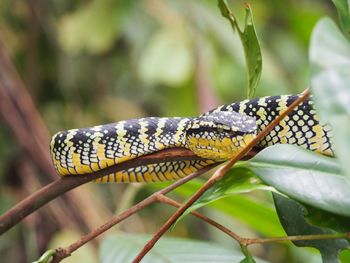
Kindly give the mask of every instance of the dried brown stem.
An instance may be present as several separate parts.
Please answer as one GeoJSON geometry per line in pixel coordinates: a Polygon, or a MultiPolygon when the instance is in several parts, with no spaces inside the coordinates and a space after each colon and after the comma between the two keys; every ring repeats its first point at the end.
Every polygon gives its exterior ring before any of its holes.
{"type": "Polygon", "coordinates": [[[218,169],[208,181],[188,200],[179,208],[153,236],[145,245],[144,247],[136,257],[133,262],[134,263],[140,262],[145,255],[150,251],[155,244],[165,233],[178,218],[201,196],[213,185],[224,176],[224,175],[230,168],[234,164],[243,157],[264,137],[285,117],[297,106],[302,102],[309,97],[310,93],[308,89],[306,89],[303,94],[276,118],[264,129],[232,159],[226,164],[218,169]]]}
{"type": "Polygon", "coordinates": [[[6,212],[0,216],[0,235],[2,234],[22,220],[25,217],[53,199],[78,186],[108,174],[127,169],[132,167],[154,163],[160,163],[165,161],[174,160],[172,161],[186,160],[201,159],[190,151],[183,148],[171,148],[173,149],[168,149],[127,161],[114,166],[109,167],[105,169],[82,176],[69,176],[57,179],[26,198],[6,212]]]}

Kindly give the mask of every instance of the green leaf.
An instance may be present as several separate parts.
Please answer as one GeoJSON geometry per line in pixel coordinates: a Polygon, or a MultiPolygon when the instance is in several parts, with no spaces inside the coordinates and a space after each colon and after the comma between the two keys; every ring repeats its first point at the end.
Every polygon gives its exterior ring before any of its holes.
{"type": "Polygon", "coordinates": [[[349,250],[344,250],[340,252],[339,257],[341,262],[344,263],[350,262],[350,250],[348,249],[349,250]]]}
{"type": "MultiPolygon", "coordinates": [[[[219,197],[215,201],[209,202],[206,205],[237,220],[264,235],[274,235],[278,236],[284,234],[282,227],[280,226],[278,218],[271,204],[265,201],[256,199],[250,196],[239,195],[232,193],[232,195],[228,195],[224,198],[219,197]],[[255,219],[259,217],[259,221],[255,219]]],[[[204,182],[201,180],[193,180],[175,189],[173,192],[182,196],[187,197],[191,195],[201,187],[204,182]]],[[[169,184],[160,183],[162,184],[150,184],[146,186],[158,189],[163,188],[169,184]]],[[[247,178],[246,183],[248,183],[251,179],[247,178]]],[[[244,188],[243,185],[240,191],[242,192],[244,188]]],[[[252,190],[258,184],[252,186],[252,190]]],[[[232,177],[240,175],[238,173],[232,177]]],[[[233,186],[234,189],[237,186],[233,186]]],[[[243,179],[242,175],[241,179],[243,179]]]]}
{"type": "Polygon", "coordinates": [[[244,193],[259,189],[267,189],[272,190],[272,188],[265,186],[267,185],[262,184],[260,180],[255,176],[246,168],[235,168],[237,169],[232,169],[219,181],[215,184],[209,189],[190,207],[186,211],[183,215],[178,218],[177,222],[181,220],[185,216],[191,212],[200,208],[201,207],[218,200],[235,194],[244,193]]]}
{"type": "Polygon", "coordinates": [[[275,235],[278,236],[282,235],[284,233],[283,229],[279,223],[278,218],[275,211],[267,201],[257,200],[254,198],[242,195],[235,195],[217,201],[210,204],[208,207],[213,208],[240,221],[242,223],[250,227],[260,233],[267,236],[275,235]]]}
{"type": "Polygon", "coordinates": [[[348,35],[350,32],[350,19],[349,4],[348,0],[332,0],[337,9],[340,23],[342,29],[344,33],[348,36],[348,35]]]}
{"type": "Polygon", "coordinates": [[[350,217],[350,189],[349,185],[342,174],[339,166],[334,158],[326,157],[294,145],[282,145],[282,144],[266,148],[244,165],[250,169],[265,183],[272,186],[280,192],[303,203],[340,215],[350,217]]]}
{"type": "MultiPolygon", "coordinates": [[[[200,262],[210,262],[225,263],[238,262],[243,259],[242,252],[232,247],[227,248],[213,243],[192,240],[180,238],[168,238],[164,237],[158,241],[154,248],[146,255],[142,261],[144,263],[150,262],[155,263],[171,262],[175,263],[178,262],[182,263],[189,262],[193,263],[200,262]]],[[[149,240],[150,236],[128,235],[111,235],[104,239],[99,250],[100,258],[101,263],[131,262],[143,247],[145,243],[149,240]]],[[[263,262],[262,260],[257,262],[263,262]]]]}
{"type": "Polygon", "coordinates": [[[253,19],[252,11],[249,4],[245,4],[245,9],[246,13],[245,20],[245,25],[243,31],[240,28],[234,15],[225,0],[219,0],[218,5],[220,9],[222,15],[229,20],[234,31],[237,30],[242,44],[243,45],[246,62],[248,70],[247,72],[248,80],[248,85],[247,92],[248,98],[252,98],[254,95],[261,76],[262,68],[262,57],[260,45],[257,36],[254,24],[253,19]]]}
{"type": "MultiPolygon", "coordinates": [[[[304,215],[307,211],[303,206],[296,202],[283,196],[273,193],[276,209],[282,224],[285,230],[288,235],[306,235],[333,234],[337,233],[326,228],[315,227],[311,225],[305,220],[304,215]]],[[[338,262],[338,255],[341,250],[345,249],[350,247],[349,242],[345,239],[335,239],[331,240],[320,240],[298,241],[294,241],[293,243],[298,246],[303,247],[313,247],[319,250],[322,256],[323,262],[338,262]]]]}
{"type": "Polygon", "coordinates": [[[248,169],[244,168],[233,168],[219,181],[214,185],[199,198],[191,207],[191,211],[199,208],[210,203],[229,196],[241,193],[245,193],[250,192],[254,190],[272,190],[272,188],[262,184],[261,180],[252,174],[248,169]]]}
{"type": "Polygon", "coordinates": [[[322,120],[327,123],[331,124],[334,135],[333,139],[337,157],[344,172],[346,173],[348,182],[350,183],[350,164],[349,160],[350,150],[350,76],[350,45],[347,39],[343,35],[332,20],[325,18],[320,21],[316,26],[313,32],[310,47],[310,60],[312,68],[312,73],[310,85],[312,89],[314,100],[322,120]]]}
{"type": "Polygon", "coordinates": [[[305,217],[308,222],[313,225],[332,229],[338,232],[346,232],[350,230],[350,221],[348,217],[340,216],[323,210],[308,206],[304,205],[305,208],[307,209],[308,213],[305,217]]]}

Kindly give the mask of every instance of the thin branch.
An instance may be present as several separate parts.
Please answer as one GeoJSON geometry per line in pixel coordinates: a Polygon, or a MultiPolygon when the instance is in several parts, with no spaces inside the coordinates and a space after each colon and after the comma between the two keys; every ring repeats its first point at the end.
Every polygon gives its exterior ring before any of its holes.
{"type": "MultiPolygon", "coordinates": [[[[166,188],[162,189],[120,214],[112,218],[105,224],[84,236],[77,241],[65,248],[58,248],[55,250],[49,250],[50,254],[50,257],[53,257],[52,263],[57,263],[70,256],[75,251],[85,244],[98,236],[117,224],[141,210],[147,206],[157,202],[167,204],[179,208],[181,204],[170,198],[165,195],[177,187],[202,174],[215,166],[215,164],[210,167],[209,166],[178,181],[166,188]]],[[[239,243],[245,246],[256,244],[303,240],[318,240],[333,239],[350,238],[350,232],[344,233],[313,235],[293,236],[266,238],[248,238],[242,237],[232,231],[219,223],[203,215],[196,211],[191,211],[191,214],[211,225],[215,227],[234,239],[239,243]]]]}
{"type": "MultiPolygon", "coordinates": [[[[34,210],[51,200],[56,196],[69,190],[77,186],[105,175],[114,172],[127,169],[131,167],[153,163],[157,163],[172,160],[179,160],[200,159],[190,151],[180,148],[173,148],[125,162],[115,166],[104,169],[100,171],[82,176],[73,176],[58,180],[47,186],[25,200],[13,209],[15,215],[17,209],[23,212],[23,204],[27,209],[31,209],[28,203],[34,206],[34,210]]],[[[58,262],[89,241],[102,233],[111,227],[148,205],[156,201],[159,201],[162,196],[176,187],[201,174],[218,164],[213,164],[202,169],[196,173],[180,180],[174,184],[164,189],[157,192],[141,202],[127,210],[123,213],[113,218],[105,224],[91,232],[72,245],[65,249],[57,249],[57,253],[55,257],[55,262],[58,262]]],[[[304,95],[290,106],[290,108],[275,120],[249,144],[231,161],[220,169],[209,180],[189,201],[194,202],[208,188],[223,176],[224,174],[235,161],[243,158],[250,149],[277,124],[300,102],[308,96],[308,91],[305,91],[304,95]]],[[[231,231],[225,228],[216,222],[195,213],[199,217],[217,227],[221,229],[226,233],[241,243],[245,243],[245,239],[243,239],[231,231]]],[[[0,230],[3,225],[1,219],[9,219],[11,216],[11,210],[0,218],[0,230]]],[[[178,218],[181,208],[185,211],[188,206],[184,209],[183,206],[169,219],[175,220],[169,226],[178,218]],[[178,215],[175,219],[171,219],[178,215]]],[[[254,239],[253,243],[259,242],[259,239],[254,239]]],[[[20,220],[21,213],[17,213],[17,216],[20,215],[18,220],[20,220]]],[[[17,221],[13,217],[10,221],[17,221]]],[[[161,235],[159,235],[158,240],[161,235]]]]}
{"type": "Polygon", "coordinates": [[[200,197],[213,185],[224,176],[224,175],[230,168],[234,164],[243,157],[264,137],[292,111],[296,107],[306,99],[309,97],[310,93],[307,88],[302,95],[296,100],[264,129],[249,143],[232,159],[226,164],[218,169],[208,181],[188,200],[173,214],[153,236],[145,245],[144,247],[136,257],[133,262],[134,263],[140,262],[145,255],[152,249],[155,244],[165,233],[178,218],[200,197]]]}
{"type": "Polygon", "coordinates": [[[66,192],[80,185],[109,174],[128,169],[128,168],[167,161],[173,161],[188,160],[201,159],[192,152],[183,148],[171,148],[130,160],[98,171],[81,176],[67,176],[56,180],[37,191],[0,216],[0,235],[2,234],[15,225],[28,215],[35,211],[45,204],[66,192]]]}
{"type": "Polygon", "coordinates": [[[147,206],[151,204],[159,201],[158,196],[166,194],[194,178],[199,176],[208,171],[217,165],[217,163],[214,163],[203,168],[194,173],[183,178],[177,181],[171,185],[154,193],[150,196],[133,206],[128,209],[122,213],[113,217],[105,224],[97,228],[86,235],[82,237],[77,241],[65,248],[60,248],[56,249],[56,253],[53,259],[52,263],[56,263],[69,256],[76,250],[91,240],[95,238],[115,225],[139,211],[147,206]]]}
{"type": "MultiPolygon", "coordinates": [[[[238,242],[241,243],[245,242],[246,239],[240,236],[224,226],[213,220],[207,217],[196,211],[191,211],[191,214],[213,226],[217,228],[234,239],[238,242]]],[[[181,204],[170,198],[164,195],[158,195],[158,199],[160,203],[161,202],[178,208],[181,207],[181,204]]]]}
{"type": "Polygon", "coordinates": [[[345,232],[347,233],[324,234],[306,235],[288,236],[282,237],[262,238],[246,238],[244,242],[242,244],[247,246],[249,245],[256,244],[273,243],[277,242],[294,241],[299,241],[316,240],[320,240],[341,239],[349,239],[350,237],[350,232],[345,232]]]}
{"type": "MultiPolygon", "coordinates": [[[[232,231],[224,226],[213,220],[203,215],[196,211],[191,211],[191,214],[211,225],[215,227],[231,237],[235,240],[241,245],[248,246],[254,244],[260,244],[281,242],[290,241],[297,241],[316,240],[337,239],[350,238],[350,232],[343,233],[325,234],[306,235],[288,236],[281,237],[263,238],[248,238],[242,237],[232,231]]],[[[168,204],[178,208],[182,205],[169,197],[163,195],[159,195],[158,198],[160,202],[168,204]]]]}

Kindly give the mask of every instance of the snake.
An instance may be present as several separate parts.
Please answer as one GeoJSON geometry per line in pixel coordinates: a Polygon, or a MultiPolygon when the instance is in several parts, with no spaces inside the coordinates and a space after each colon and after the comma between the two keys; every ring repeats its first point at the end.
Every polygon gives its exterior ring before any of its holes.
{"type": "MultiPolygon", "coordinates": [[[[56,133],[52,138],[50,145],[50,151],[55,169],[62,176],[85,175],[141,156],[176,147],[182,147],[188,149],[201,158],[191,160],[167,161],[155,164],[142,165],[106,175],[96,180],[98,182],[113,182],[122,183],[145,182],[159,182],[179,179],[213,163],[226,161],[233,157],[275,118],[301,95],[280,95],[245,100],[220,106],[199,116],[191,117],[151,117],[126,120],[113,123],[86,128],[73,129],[56,133]]],[[[265,136],[255,147],[262,149],[277,144],[292,144],[328,156],[334,156],[334,149],[332,142],[332,130],[330,126],[321,122],[315,109],[313,99],[309,98],[300,104],[265,136]]]]}

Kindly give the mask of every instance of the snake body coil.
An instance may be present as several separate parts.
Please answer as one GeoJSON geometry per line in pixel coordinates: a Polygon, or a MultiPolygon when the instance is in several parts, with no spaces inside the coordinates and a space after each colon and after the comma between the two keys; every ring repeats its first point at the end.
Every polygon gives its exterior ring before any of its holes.
{"type": "MultiPolygon", "coordinates": [[[[102,177],[99,182],[153,182],[178,179],[214,162],[227,160],[243,147],[261,130],[299,97],[286,95],[259,98],[221,106],[199,117],[187,118],[158,118],[154,117],[130,120],[88,128],[76,129],[60,132],[53,136],[50,147],[54,165],[60,175],[78,175],[92,172],[147,154],[168,148],[177,147],[186,147],[205,160],[174,161],[136,167],[102,177]]],[[[261,148],[280,143],[298,145],[310,150],[326,155],[332,156],[331,132],[328,125],[321,125],[314,109],[312,100],[307,100],[300,105],[277,125],[257,146],[261,148]]]]}

